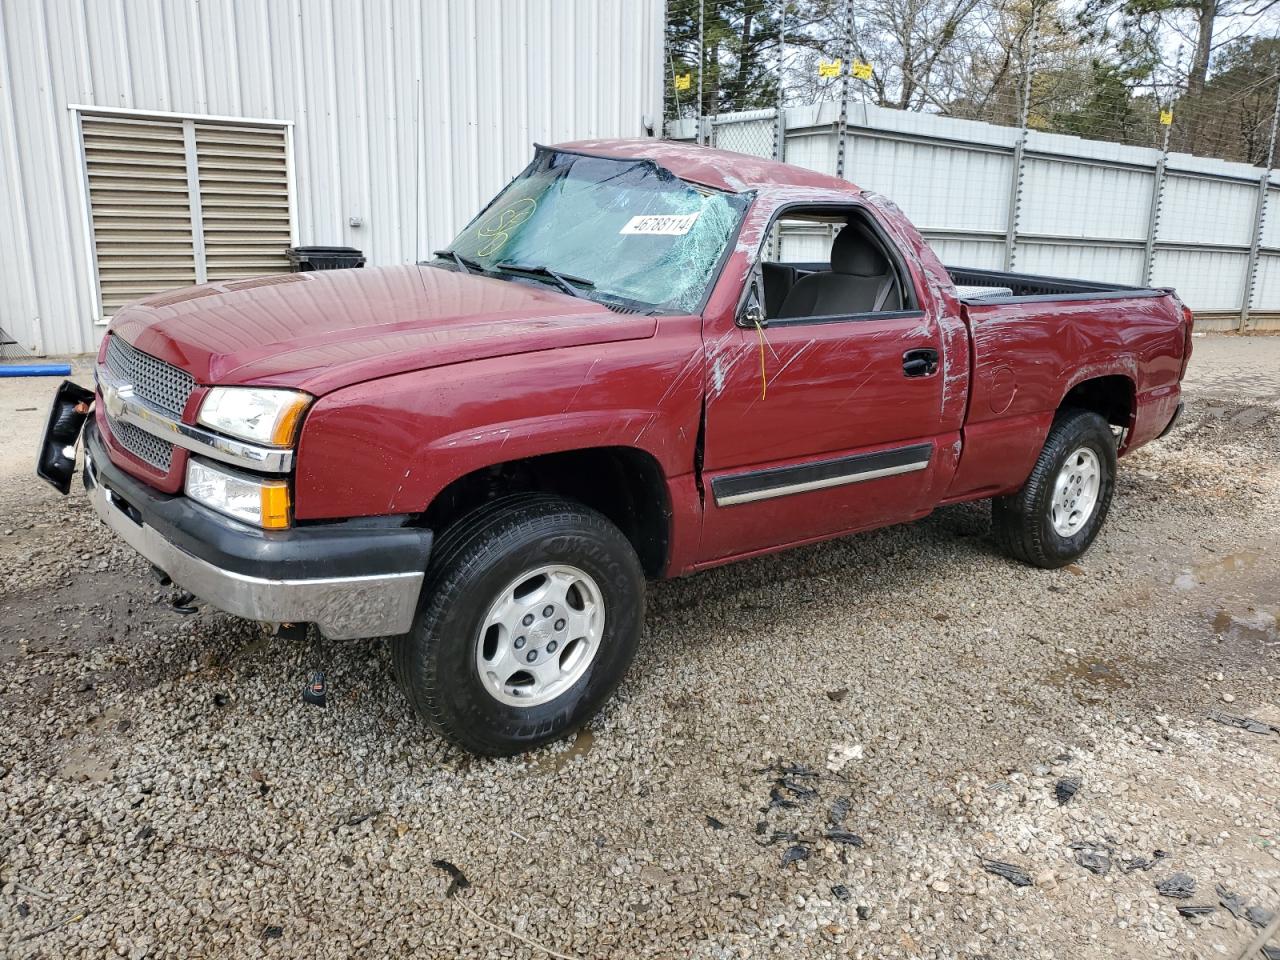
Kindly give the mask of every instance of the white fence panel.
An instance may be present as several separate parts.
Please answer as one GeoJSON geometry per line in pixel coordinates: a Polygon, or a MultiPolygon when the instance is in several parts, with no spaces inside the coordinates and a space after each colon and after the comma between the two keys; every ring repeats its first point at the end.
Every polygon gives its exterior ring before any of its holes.
{"type": "Polygon", "coordinates": [[[1004,241],[995,241],[955,237],[931,236],[926,232],[926,239],[938,257],[946,264],[977,269],[1001,270],[1003,266],[1004,250],[1004,241]]]}
{"type": "Polygon", "coordinates": [[[1200,176],[1188,176],[1170,170],[1166,183],[1158,236],[1158,240],[1194,244],[1232,245],[1247,248],[1250,243],[1258,192],[1258,184],[1210,179],[1200,176]]]}
{"type": "Polygon", "coordinates": [[[1018,231],[1028,234],[1063,237],[1143,240],[1147,234],[1151,202],[1156,180],[1154,170],[1110,167],[1094,162],[1081,162],[1036,156],[1027,159],[1018,231]],[[1097,202],[1100,197],[1108,198],[1105,203],[1097,202]]]}
{"type": "Polygon", "coordinates": [[[891,198],[920,229],[931,229],[1004,232],[1008,216],[1012,166],[1011,155],[988,149],[974,149],[952,144],[907,141],[896,136],[874,136],[859,131],[846,155],[846,173],[860,186],[891,198]]]}
{"type": "Polygon", "coordinates": [[[1176,288],[1183,300],[1197,310],[1210,311],[1238,310],[1242,301],[1244,278],[1248,260],[1247,252],[1211,251],[1188,249],[1157,250],[1151,283],[1155,286],[1171,286],[1176,288]]]}
{"type": "Polygon", "coordinates": [[[1021,272],[1094,280],[1119,284],[1142,285],[1145,253],[1141,246],[1111,246],[1033,241],[1022,241],[1018,243],[1016,269],[1021,272]]]}

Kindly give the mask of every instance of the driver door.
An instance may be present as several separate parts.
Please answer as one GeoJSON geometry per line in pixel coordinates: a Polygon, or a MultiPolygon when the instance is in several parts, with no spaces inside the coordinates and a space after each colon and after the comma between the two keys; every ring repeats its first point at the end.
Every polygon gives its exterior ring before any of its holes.
{"type": "Polygon", "coordinates": [[[902,283],[898,309],[783,317],[776,315],[784,298],[764,288],[770,276],[791,276],[795,282],[826,263],[788,263],[784,253],[797,247],[796,239],[781,231],[782,262],[775,266],[757,264],[736,320],[721,330],[706,331],[707,405],[703,472],[705,507],[701,555],[704,563],[905,520],[925,514],[933,507],[935,478],[949,458],[954,432],[941,437],[942,386],[939,324],[921,306],[920,294],[903,260],[865,205],[824,205],[818,210],[787,208],[788,217],[810,212],[821,217],[862,218],[902,283]]]}

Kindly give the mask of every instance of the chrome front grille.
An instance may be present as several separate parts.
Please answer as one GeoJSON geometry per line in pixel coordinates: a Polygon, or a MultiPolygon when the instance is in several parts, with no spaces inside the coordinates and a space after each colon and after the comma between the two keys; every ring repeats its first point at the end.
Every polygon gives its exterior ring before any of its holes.
{"type": "Polygon", "coordinates": [[[114,335],[109,335],[104,366],[113,377],[131,385],[137,397],[180,419],[190,395],[196,385],[193,377],[178,368],[138,350],[114,335]]]}
{"type": "Polygon", "coordinates": [[[173,444],[154,435],[132,424],[115,420],[108,415],[107,422],[113,436],[122,447],[150,465],[163,472],[167,473],[170,467],[173,453],[173,444]]]}

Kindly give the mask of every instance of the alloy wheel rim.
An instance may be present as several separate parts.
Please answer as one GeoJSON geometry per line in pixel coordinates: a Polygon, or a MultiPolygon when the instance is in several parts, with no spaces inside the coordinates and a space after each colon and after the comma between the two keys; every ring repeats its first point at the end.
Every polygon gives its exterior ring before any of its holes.
{"type": "Polygon", "coordinates": [[[1067,457],[1055,479],[1050,505],[1050,518],[1055,532],[1064,538],[1073,536],[1087,524],[1097,507],[1102,479],[1101,462],[1096,452],[1088,447],[1079,447],[1067,457]]]}
{"type": "Polygon", "coordinates": [[[592,577],[580,569],[563,563],[537,567],[521,574],[500,591],[490,605],[475,640],[475,665],[484,688],[493,698],[509,706],[527,708],[550,702],[571,688],[587,672],[599,649],[605,622],[605,608],[601,591],[592,577]]]}

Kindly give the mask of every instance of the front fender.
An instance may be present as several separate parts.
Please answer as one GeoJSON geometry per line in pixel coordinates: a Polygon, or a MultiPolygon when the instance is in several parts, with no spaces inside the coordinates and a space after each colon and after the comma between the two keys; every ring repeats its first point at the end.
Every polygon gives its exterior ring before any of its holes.
{"type": "Polygon", "coordinates": [[[669,479],[692,472],[704,383],[702,346],[698,318],[663,318],[660,333],[651,339],[547,351],[479,361],[405,374],[351,386],[321,398],[308,414],[299,442],[296,477],[295,516],[303,520],[422,512],[451,481],[481,468],[524,458],[591,447],[631,447],[651,455],[669,479]]]}

